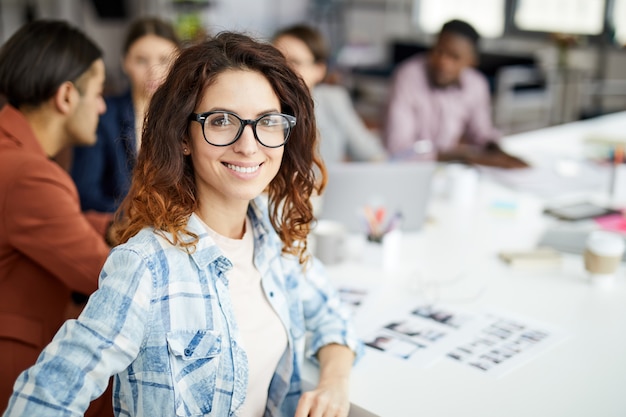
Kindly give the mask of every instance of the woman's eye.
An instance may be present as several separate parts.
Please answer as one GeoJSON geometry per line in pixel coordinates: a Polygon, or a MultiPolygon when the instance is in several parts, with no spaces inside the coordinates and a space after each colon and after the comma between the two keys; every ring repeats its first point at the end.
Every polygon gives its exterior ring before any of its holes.
{"type": "Polygon", "coordinates": [[[260,122],[263,126],[268,127],[278,127],[282,126],[284,122],[282,117],[278,116],[266,116],[266,117],[260,120],[260,122]]]}
{"type": "Polygon", "coordinates": [[[215,116],[215,117],[211,119],[210,124],[213,126],[220,127],[232,125],[232,123],[231,118],[226,115],[221,115],[219,116],[215,116]]]}

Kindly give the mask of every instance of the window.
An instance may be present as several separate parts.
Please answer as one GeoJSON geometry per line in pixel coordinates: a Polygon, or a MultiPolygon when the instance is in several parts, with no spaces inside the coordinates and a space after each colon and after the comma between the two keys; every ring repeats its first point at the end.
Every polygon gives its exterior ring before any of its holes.
{"type": "Polygon", "coordinates": [[[626,0],[614,0],[614,6],[612,20],[613,26],[615,29],[615,39],[618,43],[622,45],[626,45],[626,0]]]}
{"type": "Polygon", "coordinates": [[[505,16],[505,0],[415,0],[413,10],[413,20],[424,33],[438,33],[444,23],[452,19],[460,19],[472,24],[482,37],[498,37],[502,36],[504,32],[505,16]]]}
{"type": "Polygon", "coordinates": [[[603,20],[605,4],[605,0],[518,0],[514,16],[515,25],[521,30],[547,32],[557,32],[570,34],[593,35],[600,35],[603,29],[603,20]]]}

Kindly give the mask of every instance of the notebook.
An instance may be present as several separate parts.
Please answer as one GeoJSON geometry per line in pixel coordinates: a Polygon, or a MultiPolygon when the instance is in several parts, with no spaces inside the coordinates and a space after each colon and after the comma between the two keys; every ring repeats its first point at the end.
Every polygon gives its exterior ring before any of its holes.
{"type": "Polygon", "coordinates": [[[431,190],[431,183],[436,166],[435,162],[412,162],[372,163],[357,162],[327,165],[328,179],[327,186],[322,195],[320,219],[334,220],[343,223],[350,232],[367,232],[366,207],[376,210],[383,206],[386,218],[391,218],[396,213],[401,213],[401,221],[397,224],[402,231],[413,231],[421,228],[426,217],[431,190]]]}

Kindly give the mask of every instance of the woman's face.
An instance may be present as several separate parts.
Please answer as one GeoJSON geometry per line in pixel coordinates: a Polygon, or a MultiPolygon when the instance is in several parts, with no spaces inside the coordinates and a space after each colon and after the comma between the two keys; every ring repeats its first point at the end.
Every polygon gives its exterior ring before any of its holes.
{"type": "MultiPolygon", "coordinates": [[[[239,139],[233,144],[222,147],[213,146],[205,141],[201,123],[191,122],[189,152],[193,161],[199,202],[203,206],[238,207],[247,206],[248,202],[262,193],[276,175],[280,167],[285,147],[269,148],[262,145],[255,139],[251,124],[245,127],[239,139]]],[[[212,111],[227,111],[235,113],[242,119],[256,119],[266,113],[281,113],[280,102],[268,80],[259,72],[247,70],[227,70],[216,77],[213,83],[206,87],[201,100],[195,109],[194,113],[202,113],[212,111]]]]}
{"type": "Polygon", "coordinates": [[[164,80],[166,75],[178,49],[175,43],[171,41],[152,34],[149,34],[137,39],[129,48],[123,60],[123,68],[130,80],[133,95],[149,99],[164,80]]]}
{"type": "Polygon", "coordinates": [[[286,58],[289,64],[294,71],[301,76],[309,89],[314,89],[312,88],[324,79],[326,71],[326,65],[322,63],[316,63],[314,55],[308,47],[305,42],[293,36],[283,35],[274,40],[274,45],[286,58]]]}

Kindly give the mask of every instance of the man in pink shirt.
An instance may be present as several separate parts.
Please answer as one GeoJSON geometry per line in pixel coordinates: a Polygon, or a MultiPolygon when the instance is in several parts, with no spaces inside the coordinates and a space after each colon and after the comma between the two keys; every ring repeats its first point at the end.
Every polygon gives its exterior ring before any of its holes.
{"type": "Polygon", "coordinates": [[[443,26],[434,45],[428,54],[413,56],[398,66],[393,75],[386,115],[384,135],[386,146],[392,157],[398,160],[429,160],[452,161],[509,168],[527,167],[525,162],[504,152],[497,144],[501,134],[492,126],[489,88],[485,77],[474,68],[477,61],[479,35],[470,24],[457,20],[451,20],[443,26]]]}

